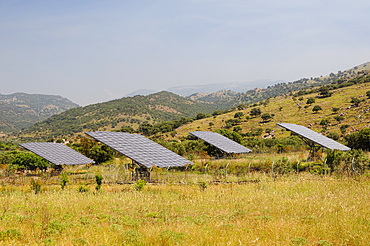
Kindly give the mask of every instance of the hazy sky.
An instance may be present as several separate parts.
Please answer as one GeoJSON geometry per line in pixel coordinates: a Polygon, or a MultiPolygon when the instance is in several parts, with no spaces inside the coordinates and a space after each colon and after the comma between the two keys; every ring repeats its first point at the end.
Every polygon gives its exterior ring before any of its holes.
{"type": "Polygon", "coordinates": [[[315,77],[346,69],[370,61],[370,0],[181,0],[108,0],[104,1],[58,0],[0,0],[0,94],[19,92],[61,95],[81,105],[85,105],[119,98],[137,89],[165,89],[173,86],[231,82],[242,82],[264,79],[293,81],[305,77],[315,77]]]}

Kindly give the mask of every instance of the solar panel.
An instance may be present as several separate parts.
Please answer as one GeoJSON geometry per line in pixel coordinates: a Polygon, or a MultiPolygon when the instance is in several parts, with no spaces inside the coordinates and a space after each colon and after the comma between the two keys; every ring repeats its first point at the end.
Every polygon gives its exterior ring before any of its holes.
{"type": "Polygon", "coordinates": [[[190,134],[201,139],[210,144],[227,153],[247,153],[253,151],[246,147],[222,135],[214,132],[202,131],[193,131],[195,132],[190,132],[190,134]]]}
{"type": "Polygon", "coordinates": [[[192,162],[180,156],[166,148],[155,142],[141,135],[137,134],[132,134],[124,132],[106,132],[99,131],[95,132],[84,132],[86,134],[119,152],[125,156],[131,159],[139,164],[148,168],[155,166],[162,168],[163,167],[170,167],[183,166],[189,164],[193,164],[192,162]]]}
{"type": "Polygon", "coordinates": [[[336,149],[339,150],[346,151],[350,150],[350,148],[335,141],[323,135],[303,126],[289,123],[278,123],[276,124],[303,137],[321,146],[332,150],[336,149]]]}
{"type": "Polygon", "coordinates": [[[28,143],[18,144],[22,147],[42,157],[52,163],[56,165],[74,165],[94,163],[94,161],[90,159],[76,151],[61,143],[43,142],[36,142],[32,143],[28,143]]]}

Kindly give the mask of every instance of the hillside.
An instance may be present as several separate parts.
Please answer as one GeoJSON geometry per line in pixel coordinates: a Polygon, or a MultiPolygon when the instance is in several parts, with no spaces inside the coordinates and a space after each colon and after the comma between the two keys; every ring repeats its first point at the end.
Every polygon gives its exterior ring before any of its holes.
{"type": "Polygon", "coordinates": [[[67,99],[60,96],[36,94],[14,93],[15,94],[6,95],[0,94],[0,132],[7,133],[20,130],[28,127],[37,122],[45,119],[51,116],[72,108],[78,107],[78,105],[67,99]]]}
{"type": "Polygon", "coordinates": [[[260,87],[249,90],[242,93],[241,92],[237,93],[233,91],[222,91],[210,93],[195,93],[188,97],[189,99],[218,104],[231,108],[236,106],[240,104],[244,104],[246,105],[256,103],[267,99],[273,97],[279,96],[283,94],[308,88],[320,86],[328,84],[338,80],[347,80],[353,78],[357,76],[357,74],[370,69],[370,62],[363,64],[344,71],[339,71],[336,73],[331,73],[327,76],[323,77],[309,78],[305,78],[292,82],[287,82],[289,83],[282,82],[269,86],[265,88],[260,87]]]}
{"type": "Polygon", "coordinates": [[[269,99],[249,106],[243,109],[191,122],[176,129],[177,134],[175,138],[177,139],[188,136],[188,132],[198,130],[211,131],[224,128],[236,131],[247,137],[252,137],[267,138],[288,136],[287,132],[277,127],[275,124],[281,122],[298,124],[309,127],[313,130],[320,132],[335,139],[342,140],[344,135],[357,131],[361,129],[370,127],[370,98],[367,93],[370,93],[370,76],[366,71],[354,78],[345,80],[339,79],[323,88],[329,88],[329,94],[323,96],[319,88],[313,88],[269,99]],[[260,118],[265,114],[269,114],[273,118],[266,120],[260,118]],[[316,111],[312,111],[316,105],[320,106],[322,110],[316,111]],[[257,112],[259,108],[260,114],[252,116],[251,111],[257,112]],[[310,104],[307,103],[309,98],[313,98],[314,102],[310,104]]]}
{"type": "Polygon", "coordinates": [[[85,131],[108,130],[116,130],[126,126],[137,127],[139,124],[147,122],[152,124],[159,122],[174,120],[184,117],[194,117],[197,113],[202,112],[208,114],[217,109],[216,105],[193,101],[179,96],[172,93],[164,91],[146,96],[138,96],[123,98],[107,102],[71,109],[42,121],[19,133],[17,136],[24,140],[30,139],[34,140],[61,137],[69,137],[85,131]]]}

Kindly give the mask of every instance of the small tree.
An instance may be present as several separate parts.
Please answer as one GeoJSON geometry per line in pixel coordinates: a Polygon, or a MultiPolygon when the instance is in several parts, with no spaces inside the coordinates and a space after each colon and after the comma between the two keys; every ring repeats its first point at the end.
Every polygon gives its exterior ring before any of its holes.
{"type": "Polygon", "coordinates": [[[324,87],[320,87],[319,90],[319,95],[323,96],[324,97],[330,97],[332,95],[332,91],[331,93],[328,86],[322,86],[324,87]]]}
{"type": "Polygon", "coordinates": [[[242,104],[241,104],[237,106],[237,109],[240,110],[246,109],[246,105],[242,104]]]}
{"type": "Polygon", "coordinates": [[[221,115],[223,112],[221,110],[217,110],[213,112],[212,115],[214,116],[221,115]]]}
{"type": "Polygon", "coordinates": [[[315,105],[312,110],[315,114],[317,112],[323,109],[322,108],[322,107],[318,105],[315,105]]]}
{"type": "Polygon", "coordinates": [[[256,116],[261,115],[261,111],[260,108],[252,108],[250,112],[251,117],[252,116],[256,116]]]}
{"type": "Polygon", "coordinates": [[[197,120],[206,118],[207,117],[206,114],[202,113],[198,113],[196,117],[197,120]]]}
{"type": "Polygon", "coordinates": [[[326,118],[325,118],[320,121],[320,125],[324,126],[325,127],[330,124],[330,120],[326,118]]]}
{"type": "Polygon", "coordinates": [[[365,128],[357,132],[350,134],[345,137],[348,143],[348,145],[350,148],[366,150],[370,150],[370,128],[365,128]]]}
{"type": "Polygon", "coordinates": [[[357,107],[357,105],[358,107],[361,102],[361,100],[355,97],[352,97],[351,103],[353,103],[353,105],[357,107]]]}
{"type": "Polygon", "coordinates": [[[337,107],[333,107],[332,110],[335,114],[337,112],[341,109],[337,107]]]}
{"type": "Polygon", "coordinates": [[[306,104],[311,104],[315,103],[315,98],[311,97],[307,99],[306,104]]]}
{"type": "Polygon", "coordinates": [[[244,116],[244,113],[242,112],[238,112],[234,114],[234,118],[239,118],[239,119],[244,116]]]}
{"type": "Polygon", "coordinates": [[[271,118],[272,120],[273,115],[272,115],[269,113],[266,113],[262,114],[261,118],[262,118],[264,122],[266,122],[270,120],[271,118]]]}
{"type": "Polygon", "coordinates": [[[345,119],[343,116],[337,115],[338,116],[334,116],[334,118],[337,122],[338,120],[338,123],[345,119]]]}
{"type": "Polygon", "coordinates": [[[367,90],[366,95],[370,100],[370,91],[368,91],[367,90]]]}
{"type": "Polygon", "coordinates": [[[350,126],[347,124],[343,125],[341,125],[340,128],[341,133],[343,134],[347,131],[345,130],[350,126]]]}
{"type": "Polygon", "coordinates": [[[95,177],[97,185],[95,188],[98,192],[101,188],[103,177],[100,173],[99,173],[95,175],[95,177]]]}

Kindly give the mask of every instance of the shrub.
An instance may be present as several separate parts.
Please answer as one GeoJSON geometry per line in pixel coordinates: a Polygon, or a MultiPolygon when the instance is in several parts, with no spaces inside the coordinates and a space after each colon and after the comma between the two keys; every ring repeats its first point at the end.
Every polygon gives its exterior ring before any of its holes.
{"type": "Polygon", "coordinates": [[[343,125],[341,125],[340,128],[341,133],[343,134],[347,131],[345,130],[350,126],[347,124],[343,125]]]}
{"type": "Polygon", "coordinates": [[[261,115],[261,111],[260,108],[252,108],[250,112],[251,117],[252,116],[256,116],[261,115]]]}
{"type": "Polygon", "coordinates": [[[348,143],[348,145],[350,148],[366,150],[370,150],[370,128],[365,128],[357,132],[353,133],[346,136],[345,137],[348,143]]]}
{"type": "Polygon", "coordinates": [[[60,176],[60,184],[62,189],[64,189],[66,185],[69,181],[69,180],[68,176],[66,172],[62,172],[62,174],[60,176]]]}
{"type": "Polygon", "coordinates": [[[339,122],[345,119],[343,116],[341,116],[337,115],[339,116],[334,116],[334,119],[339,122]]]}
{"type": "Polygon", "coordinates": [[[207,187],[207,183],[203,181],[199,181],[201,182],[198,182],[198,185],[201,191],[204,191],[207,187]]]}
{"type": "Polygon", "coordinates": [[[32,179],[31,182],[31,190],[32,190],[36,193],[34,194],[38,194],[41,190],[41,184],[38,180],[34,179],[32,179]]]}
{"type": "Polygon", "coordinates": [[[48,162],[44,158],[40,157],[33,153],[27,152],[15,152],[10,166],[11,166],[12,169],[19,169],[36,170],[37,168],[44,169],[45,169],[50,166],[48,162]]]}
{"type": "Polygon", "coordinates": [[[134,189],[137,191],[142,191],[144,188],[146,184],[146,181],[144,180],[139,179],[141,180],[137,180],[134,185],[134,189]]]}
{"type": "Polygon", "coordinates": [[[322,107],[318,105],[315,105],[312,110],[313,112],[317,112],[323,109],[322,108],[322,107]]]}
{"type": "Polygon", "coordinates": [[[320,125],[325,126],[329,125],[330,124],[330,120],[326,118],[325,118],[320,121],[320,125]]]}
{"type": "Polygon", "coordinates": [[[312,97],[311,97],[307,99],[306,104],[311,104],[315,103],[315,99],[312,97]]]}
{"type": "Polygon", "coordinates": [[[338,140],[340,137],[340,135],[338,133],[334,132],[330,132],[327,134],[327,138],[328,137],[334,140],[338,140]]]}
{"type": "Polygon", "coordinates": [[[332,110],[335,114],[337,112],[341,109],[337,107],[333,107],[332,110]]]}
{"type": "Polygon", "coordinates": [[[98,192],[101,188],[103,177],[100,173],[99,173],[95,175],[95,177],[97,185],[95,188],[98,192]]]}
{"type": "Polygon", "coordinates": [[[352,102],[354,106],[359,106],[359,105],[361,102],[361,100],[355,97],[352,97],[351,102],[351,104],[352,102]]]}
{"type": "Polygon", "coordinates": [[[83,193],[90,191],[89,190],[87,186],[86,185],[82,185],[78,188],[78,192],[83,193]]]}

